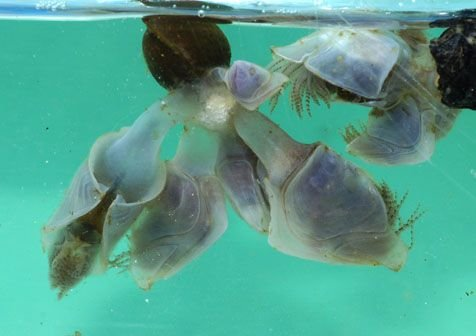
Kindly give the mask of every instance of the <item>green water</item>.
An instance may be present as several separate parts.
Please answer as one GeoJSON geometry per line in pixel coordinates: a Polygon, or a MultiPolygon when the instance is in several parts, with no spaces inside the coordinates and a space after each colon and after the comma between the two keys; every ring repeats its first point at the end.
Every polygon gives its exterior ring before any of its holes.
{"type": "MultiPolygon", "coordinates": [[[[128,125],[148,106],[165,94],[148,73],[141,54],[142,22],[131,20],[82,23],[45,22],[0,22],[0,173],[0,248],[2,264],[0,280],[0,335],[73,335],[76,330],[83,335],[241,335],[357,335],[474,335],[476,325],[476,262],[476,111],[463,111],[451,133],[439,142],[431,162],[413,166],[387,168],[369,165],[344,153],[344,144],[339,133],[347,123],[367,119],[367,109],[343,104],[334,104],[331,109],[313,106],[313,117],[297,118],[283,98],[271,117],[301,142],[310,142],[319,139],[367,170],[378,180],[385,179],[399,194],[410,191],[404,212],[407,216],[419,203],[427,212],[415,229],[415,245],[404,268],[398,274],[383,268],[329,265],[290,257],[271,249],[264,237],[253,231],[230,210],[228,231],[213,247],[171,279],[159,282],[148,292],[138,289],[128,274],[111,271],[105,275],[89,277],[60,302],[48,285],[47,260],[41,249],[40,229],[56,209],[76,169],[86,157],[90,147],[101,134],[128,125]]],[[[269,46],[287,44],[304,35],[306,31],[238,26],[223,27],[230,40],[234,59],[246,59],[265,66],[270,60],[269,46]]],[[[179,132],[177,128],[166,141],[164,157],[172,157],[179,132]]]]}

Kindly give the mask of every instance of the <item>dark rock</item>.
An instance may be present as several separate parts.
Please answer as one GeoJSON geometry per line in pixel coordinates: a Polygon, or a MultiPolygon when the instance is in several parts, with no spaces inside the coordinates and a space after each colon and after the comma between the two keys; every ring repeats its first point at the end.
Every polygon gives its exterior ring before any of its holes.
{"type": "Polygon", "coordinates": [[[442,103],[450,107],[459,108],[468,108],[476,110],[476,19],[463,19],[457,22],[452,22],[449,28],[437,39],[433,39],[430,43],[430,50],[436,62],[439,76],[438,87],[442,95],[442,103]]]}

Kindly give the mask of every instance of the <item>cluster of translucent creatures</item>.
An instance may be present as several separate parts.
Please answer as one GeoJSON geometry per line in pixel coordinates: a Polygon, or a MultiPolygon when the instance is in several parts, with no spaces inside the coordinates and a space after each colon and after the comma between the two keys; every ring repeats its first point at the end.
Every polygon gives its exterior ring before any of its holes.
{"type": "Polygon", "coordinates": [[[389,165],[418,163],[430,158],[437,140],[449,131],[459,111],[441,104],[436,85],[437,77],[426,39],[421,33],[412,31],[396,32],[345,28],[321,29],[289,46],[273,48],[274,60],[268,69],[245,61],[236,61],[230,67],[230,53],[226,38],[214,23],[155,17],[144,20],[148,28],[144,37],[144,52],[149,68],[157,81],[169,90],[168,95],[145,111],[131,126],[102,136],[94,144],[87,159],[78,170],[60,208],[43,230],[43,247],[48,251],[51,284],[63,294],[92,272],[102,272],[108,268],[114,248],[120,239],[129,233],[128,269],[139,286],[148,290],[156,280],[171,276],[213,244],[225,231],[227,224],[225,200],[229,200],[239,215],[254,229],[268,236],[268,243],[280,252],[298,257],[332,263],[371,265],[382,265],[397,272],[404,264],[410,247],[399,237],[404,230],[411,227],[421,214],[417,210],[406,221],[400,218],[399,211],[404,199],[398,200],[386,184],[377,182],[365,172],[321,142],[303,144],[296,141],[259,111],[258,107],[267,100],[275,100],[289,84],[292,104],[299,113],[310,108],[310,102],[342,100],[372,107],[367,125],[360,130],[350,125],[344,135],[350,152],[369,161],[389,165]],[[165,163],[159,158],[161,144],[168,131],[177,123],[185,126],[175,158],[165,163]],[[187,29],[194,29],[193,40],[185,38],[187,29]]]}
{"type": "Polygon", "coordinates": [[[351,125],[344,131],[344,139],[348,143],[347,150],[352,154],[374,163],[386,165],[414,164],[429,160],[434,150],[436,141],[447,134],[459,112],[441,103],[441,96],[437,88],[438,73],[425,37],[421,31],[402,31],[398,33],[387,31],[356,29],[322,29],[290,45],[272,49],[276,57],[270,68],[274,70],[280,71],[292,79],[291,99],[296,110],[301,113],[303,109],[303,99],[309,112],[309,100],[322,100],[327,103],[337,99],[372,107],[366,125],[359,129],[351,125]]]}

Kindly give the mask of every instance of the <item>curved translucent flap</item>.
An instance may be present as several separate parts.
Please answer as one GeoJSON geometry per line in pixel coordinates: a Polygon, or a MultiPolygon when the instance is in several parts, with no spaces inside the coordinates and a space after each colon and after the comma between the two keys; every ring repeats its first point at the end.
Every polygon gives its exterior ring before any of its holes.
{"type": "Polygon", "coordinates": [[[409,164],[415,164],[428,160],[433,153],[436,139],[435,134],[430,126],[432,116],[420,110],[416,101],[408,95],[402,102],[389,109],[385,110],[374,109],[370,114],[368,122],[364,132],[347,145],[347,150],[352,154],[371,162],[388,165],[409,164]]]}
{"type": "MultiPolygon", "coordinates": [[[[48,249],[49,269],[49,274],[50,282],[53,288],[58,288],[60,298],[70,289],[91,273],[98,264],[97,261],[98,252],[100,248],[102,238],[103,226],[106,219],[109,208],[116,196],[114,187],[103,194],[94,188],[93,193],[98,194],[98,203],[82,214],[74,219],[68,218],[69,220],[60,226],[53,227],[53,230],[43,236],[49,241],[45,244],[48,249]]],[[[86,181],[79,179],[81,186],[87,186],[91,185],[91,179],[86,178],[86,181]]],[[[73,187],[78,180],[74,180],[73,187]]],[[[88,171],[87,176],[91,176],[88,171]]],[[[74,202],[70,205],[74,207],[74,202]]],[[[87,167],[84,163],[83,167],[87,167]]]]}
{"type": "Polygon", "coordinates": [[[306,158],[313,146],[297,143],[290,136],[264,115],[257,111],[243,111],[234,116],[234,125],[238,134],[252,151],[256,154],[268,172],[270,179],[277,185],[281,185],[295,168],[300,163],[306,158]]]}
{"type": "Polygon", "coordinates": [[[146,289],[150,288],[155,280],[168,277],[172,275],[197,256],[219,238],[228,225],[223,192],[217,178],[213,176],[217,155],[217,145],[216,140],[211,133],[201,127],[193,126],[188,126],[182,136],[175,158],[167,164],[167,179],[165,187],[158,197],[148,204],[134,226],[131,238],[131,273],[140,287],[146,289]]]}
{"type": "Polygon", "coordinates": [[[336,262],[345,263],[371,265],[377,266],[381,265],[386,267],[393,271],[399,271],[404,265],[407,259],[409,248],[395,233],[391,231],[384,235],[376,235],[372,236],[364,235],[350,235],[340,240],[337,248],[333,253],[336,262]]]}
{"type": "Polygon", "coordinates": [[[380,94],[382,87],[390,72],[397,62],[399,57],[401,48],[398,42],[388,34],[376,30],[352,29],[332,30],[324,29],[321,33],[330,35],[326,42],[318,46],[305,62],[306,69],[330,83],[363,97],[374,99],[380,94]]]}
{"type": "Polygon", "coordinates": [[[407,248],[404,243],[399,241],[388,220],[386,207],[378,188],[369,176],[351,163],[345,160],[323,144],[302,145],[293,141],[278,127],[258,113],[235,115],[235,126],[240,136],[261,159],[269,175],[264,181],[271,211],[271,221],[269,229],[269,243],[279,251],[298,257],[334,263],[342,263],[372,265],[382,265],[395,270],[399,269],[406,260],[407,248]],[[293,156],[293,152],[300,155],[293,156]],[[284,164],[279,163],[284,160],[284,164]]]}
{"type": "Polygon", "coordinates": [[[288,214],[288,220],[296,236],[304,236],[313,240],[324,240],[351,233],[378,233],[385,232],[388,227],[387,212],[382,198],[375,184],[365,173],[324,145],[320,144],[302,167],[299,168],[287,183],[287,187],[282,190],[284,205],[288,214]]]}
{"type": "Polygon", "coordinates": [[[159,158],[159,151],[162,140],[172,123],[159,109],[159,104],[155,104],[137,119],[133,125],[118,132],[108,134],[99,138],[93,146],[88,159],[81,167],[74,178],[62,205],[50,222],[43,230],[44,247],[49,250],[50,266],[50,277],[54,286],[59,287],[62,293],[73,286],[92,271],[93,267],[98,271],[104,271],[107,267],[109,254],[117,242],[122,237],[139,214],[144,204],[157,196],[165,185],[165,165],[159,158]],[[89,241],[89,236],[96,237],[94,241],[89,241]]]}
{"type": "Polygon", "coordinates": [[[256,156],[236,134],[233,134],[234,130],[230,130],[230,134],[223,134],[220,138],[220,153],[216,168],[216,173],[223,187],[228,198],[239,215],[251,226],[259,232],[267,232],[270,219],[269,206],[268,202],[265,198],[257,171],[258,165],[258,159],[256,156]]]}
{"type": "Polygon", "coordinates": [[[304,37],[293,43],[289,45],[281,47],[272,47],[271,49],[274,55],[278,56],[278,57],[294,63],[302,63],[316,50],[324,45],[329,45],[334,37],[331,30],[323,29],[304,37]]]}
{"type": "Polygon", "coordinates": [[[320,145],[304,167],[291,176],[286,190],[273,185],[269,180],[265,181],[271,208],[271,219],[269,239],[270,245],[284,253],[302,258],[332,263],[339,263],[361,265],[382,265],[396,271],[402,267],[406,260],[408,248],[393,231],[387,217],[387,210],[382,198],[372,180],[364,173],[354,166],[320,145]]]}
{"type": "Polygon", "coordinates": [[[199,255],[217,240],[225,230],[227,225],[227,218],[223,195],[218,180],[214,177],[201,177],[195,178],[185,173],[173,165],[169,163],[167,182],[165,188],[158,198],[147,206],[135,225],[131,237],[131,272],[138,285],[144,289],[149,289],[156,280],[170,277],[199,255]]]}
{"type": "MultiPolygon", "coordinates": [[[[107,269],[109,262],[109,257],[112,251],[118,242],[126,233],[140,214],[145,204],[151,200],[144,202],[126,203],[120,194],[118,195],[114,202],[111,204],[104,223],[102,235],[101,247],[98,264],[99,268],[98,271],[104,271],[107,269]]],[[[163,183],[158,190],[162,191],[165,184],[165,177],[163,183]]]]}
{"type": "Polygon", "coordinates": [[[144,202],[153,198],[160,192],[159,187],[164,184],[165,172],[163,164],[159,157],[160,146],[168,130],[172,127],[173,123],[167,116],[160,111],[160,103],[156,103],[139,117],[130,128],[123,129],[119,132],[107,134],[98,139],[91,150],[89,161],[91,171],[99,183],[108,186],[117,185],[118,192],[127,203],[144,202]]]}
{"type": "Polygon", "coordinates": [[[47,225],[42,228],[42,237],[43,249],[47,251],[55,239],[55,235],[56,231],[61,229],[68,225],[75,220],[89,212],[97,206],[101,200],[101,194],[97,189],[94,181],[89,171],[87,162],[84,162],[77,171],[67,191],[60,207],[49,221],[47,225]]]}
{"type": "Polygon", "coordinates": [[[185,128],[182,136],[175,156],[173,160],[174,165],[179,167],[192,176],[205,176],[214,175],[214,170],[216,163],[218,151],[218,142],[216,134],[201,127],[189,123],[185,128]]]}
{"type": "Polygon", "coordinates": [[[248,110],[255,110],[265,101],[277,93],[288,79],[287,77],[280,73],[273,73],[255,64],[244,61],[236,61],[227,71],[219,73],[224,77],[222,78],[238,103],[248,110]]]}

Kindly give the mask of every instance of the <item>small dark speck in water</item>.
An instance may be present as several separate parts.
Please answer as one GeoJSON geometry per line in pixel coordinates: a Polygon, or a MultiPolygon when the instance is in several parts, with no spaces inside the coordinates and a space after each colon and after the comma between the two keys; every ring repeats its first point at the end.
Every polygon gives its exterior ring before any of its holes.
{"type": "Polygon", "coordinates": [[[46,127],[45,130],[48,131],[49,129],[49,127],[46,127]]]}
{"type": "Polygon", "coordinates": [[[80,331],[73,331],[75,332],[71,335],[74,336],[81,336],[82,335],[80,331]]]}
{"type": "Polygon", "coordinates": [[[474,294],[475,293],[474,290],[470,290],[465,292],[466,296],[468,296],[468,297],[474,294]]]}

